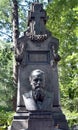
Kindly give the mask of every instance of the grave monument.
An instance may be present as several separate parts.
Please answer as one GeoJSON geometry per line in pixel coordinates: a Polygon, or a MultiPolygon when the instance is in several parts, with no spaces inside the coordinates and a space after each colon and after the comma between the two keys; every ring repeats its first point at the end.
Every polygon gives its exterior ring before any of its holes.
{"type": "Polygon", "coordinates": [[[19,65],[18,72],[18,80],[17,99],[17,104],[16,113],[13,120],[11,128],[11,130],[60,130],[58,129],[64,130],[68,130],[68,127],[67,122],[63,113],[62,113],[59,101],[59,94],[58,75],[57,64],[60,59],[60,57],[58,54],[59,40],[51,35],[51,33],[47,30],[45,26],[46,22],[47,19],[45,10],[43,9],[43,5],[37,2],[33,3],[32,3],[31,7],[28,13],[28,29],[24,32],[24,36],[18,39],[18,41],[15,49],[16,53],[15,58],[19,65]]]}

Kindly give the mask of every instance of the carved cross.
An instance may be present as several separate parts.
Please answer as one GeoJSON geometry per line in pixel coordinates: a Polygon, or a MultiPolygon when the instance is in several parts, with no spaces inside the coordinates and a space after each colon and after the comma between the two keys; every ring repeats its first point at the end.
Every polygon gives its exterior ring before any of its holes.
{"type": "Polygon", "coordinates": [[[43,9],[42,4],[35,4],[34,7],[33,11],[31,13],[31,22],[33,20],[35,22],[33,26],[34,26],[34,32],[35,30],[36,35],[44,34],[44,31],[45,27],[44,27],[46,20],[46,14],[44,10],[43,9]]]}

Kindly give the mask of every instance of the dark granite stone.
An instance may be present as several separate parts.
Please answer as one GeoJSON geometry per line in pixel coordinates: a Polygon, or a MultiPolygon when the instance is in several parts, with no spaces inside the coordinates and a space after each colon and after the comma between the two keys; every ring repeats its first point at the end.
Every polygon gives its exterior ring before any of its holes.
{"type": "Polygon", "coordinates": [[[74,125],[73,127],[72,125],[72,130],[78,130],[78,125],[74,125]]]}
{"type": "MultiPolygon", "coordinates": [[[[11,130],[61,130],[69,130],[66,119],[64,115],[61,110],[59,101],[60,101],[59,97],[60,97],[59,91],[58,78],[58,71],[57,66],[59,59],[60,61],[60,57],[58,54],[59,41],[57,38],[53,37],[52,37],[50,32],[46,30],[45,25],[47,19],[46,17],[46,13],[43,8],[42,6],[43,5],[36,2],[37,3],[33,3],[29,13],[28,24],[29,27],[22,37],[18,39],[17,44],[15,49],[16,55],[15,54],[16,62],[17,60],[19,66],[18,71],[18,80],[17,99],[17,104],[16,113],[13,120],[11,128],[11,130]],[[32,106],[30,111],[25,107],[29,104],[26,103],[25,105],[25,102],[23,98],[23,95],[28,94],[30,93],[32,89],[29,79],[31,72],[37,69],[42,70],[45,74],[45,82],[44,91],[46,91],[46,96],[44,97],[47,97],[47,94],[51,95],[51,100],[47,100],[47,99],[42,101],[42,104],[37,102],[40,107],[39,108],[39,109],[32,111],[32,106]],[[44,102],[45,100],[45,104],[44,102]],[[49,106],[48,104],[49,102],[49,106]]],[[[40,97],[37,99],[41,100],[40,97]]]]}

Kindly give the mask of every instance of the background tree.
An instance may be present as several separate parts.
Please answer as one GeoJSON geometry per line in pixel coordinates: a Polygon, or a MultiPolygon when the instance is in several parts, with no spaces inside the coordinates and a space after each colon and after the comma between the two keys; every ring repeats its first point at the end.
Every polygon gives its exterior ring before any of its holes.
{"type": "Polygon", "coordinates": [[[12,25],[11,18],[12,20],[11,13],[12,15],[11,6],[9,0],[1,0],[0,3],[0,37],[1,35],[0,39],[4,38],[2,39],[5,40],[7,42],[13,41],[12,40],[12,25]]]}
{"type": "MultiPolygon", "coordinates": [[[[52,36],[53,35],[59,39],[60,46],[59,49],[59,53],[61,56],[61,60],[59,63],[59,73],[60,89],[61,99],[61,103],[63,110],[67,115],[67,117],[71,124],[78,123],[78,114],[77,116],[78,110],[78,88],[78,42],[78,1],[76,0],[52,0],[52,1],[47,7],[47,13],[49,17],[49,19],[46,26],[52,32],[52,36]]],[[[0,103],[0,109],[2,105],[3,100],[5,102],[4,105],[5,107],[7,105],[8,109],[10,104],[8,104],[7,103],[7,101],[9,102],[11,103],[13,95],[15,90],[14,85],[12,88],[12,83],[13,79],[12,74],[12,69],[6,69],[11,65],[12,65],[13,60],[12,57],[12,51],[10,46],[11,44],[13,48],[12,41],[12,35],[13,31],[12,26],[12,2],[15,2],[15,0],[0,0],[0,37],[1,35],[0,45],[2,46],[0,52],[0,73],[1,71],[0,78],[0,88],[1,92],[4,91],[0,95],[1,102],[0,103]],[[5,88],[4,82],[6,84],[7,83],[3,81],[4,79],[8,79],[4,81],[8,81],[7,84],[7,88],[10,88],[6,91],[6,95],[8,96],[4,96],[5,88]],[[6,42],[8,46],[8,48],[9,49],[6,53],[6,47],[5,43],[6,42]],[[7,55],[9,54],[11,57],[11,59],[8,59],[7,55]],[[8,95],[8,91],[12,91],[11,95],[8,95]],[[9,72],[9,77],[5,74],[9,72]],[[7,57],[8,61],[9,62],[5,62],[7,57]],[[4,67],[6,71],[6,73],[4,73],[4,67]],[[1,42],[2,39],[6,41],[5,42],[2,41],[1,42]],[[7,100],[4,98],[2,97],[7,97],[7,100]],[[4,54],[3,52],[4,49],[4,54]],[[6,56],[4,55],[7,54],[6,56]],[[9,63],[10,61],[10,65],[9,63]]],[[[27,24],[27,11],[29,8],[29,6],[33,0],[25,0],[24,2],[20,0],[18,0],[18,4],[19,10],[18,8],[19,20],[19,28],[20,36],[24,34],[22,33],[26,30],[27,24]]],[[[47,4],[43,1],[40,2],[42,2],[46,5],[47,4]]],[[[17,26],[16,30],[18,28],[17,26]]]]}
{"type": "MultiPolygon", "coordinates": [[[[14,50],[15,50],[17,44],[17,40],[19,37],[19,28],[18,15],[18,4],[17,0],[12,0],[12,16],[13,30],[13,38],[14,50]]],[[[18,78],[18,64],[15,59],[15,58],[14,56],[14,61],[13,72],[13,76],[14,80],[13,78],[14,82],[15,86],[16,86],[17,86],[18,78]]],[[[14,111],[16,108],[16,103],[17,99],[16,101],[17,97],[17,89],[13,98],[14,111]]],[[[14,51],[14,52],[15,52],[16,51],[14,51]]],[[[17,88],[18,87],[16,87],[16,88],[17,88]]]]}
{"type": "Polygon", "coordinates": [[[13,68],[12,62],[13,58],[13,53],[11,49],[13,47],[9,44],[7,44],[2,42],[2,45],[0,42],[0,111],[1,109],[2,108],[8,110],[12,110],[12,107],[13,105],[11,101],[12,101],[14,93],[13,80],[13,70],[12,72],[13,68]]]}
{"type": "Polygon", "coordinates": [[[56,36],[59,40],[60,45],[59,52],[61,56],[61,60],[59,64],[59,76],[60,84],[61,102],[63,110],[66,114],[70,113],[70,117],[69,118],[71,117],[71,112],[73,116],[75,114],[75,116],[72,117],[74,117],[73,120],[75,119],[75,123],[78,123],[78,115],[76,115],[75,113],[77,113],[78,113],[78,78],[78,1],[70,0],[54,0],[53,2],[48,5],[47,9],[47,13],[49,17],[49,19],[47,23],[47,26],[52,33],[52,35],[56,36]],[[74,114],[72,113],[74,112],[74,114]]]}

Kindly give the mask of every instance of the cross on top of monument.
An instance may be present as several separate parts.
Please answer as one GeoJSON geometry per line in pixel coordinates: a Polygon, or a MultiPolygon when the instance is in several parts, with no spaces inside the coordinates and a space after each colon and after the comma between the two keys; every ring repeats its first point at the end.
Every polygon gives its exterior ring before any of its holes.
{"type": "Polygon", "coordinates": [[[28,21],[29,27],[31,24],[31,31],[32,33],[37,35],[41,35],[45,34],[45,29],[46,17],[46,13],[44,9],[43,8],[43,4],[37,3],[33,3],[32,6],[31,10],[29,12],[29,16],[27,17],[29,17],[28,21]]]}

